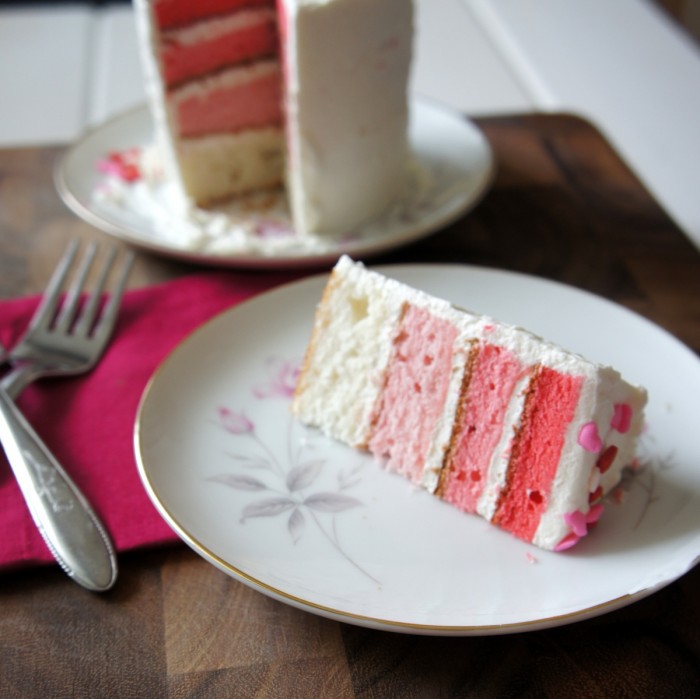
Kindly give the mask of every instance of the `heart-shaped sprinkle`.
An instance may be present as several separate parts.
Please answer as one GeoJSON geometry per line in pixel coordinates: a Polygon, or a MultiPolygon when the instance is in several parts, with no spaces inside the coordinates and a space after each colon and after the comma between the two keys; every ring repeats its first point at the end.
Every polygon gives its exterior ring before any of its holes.
{"type": "Polygon", "coordinates": [[[592,525],[598,522],[603,513],[604,509],[602,504],[599,503],[592,506],[589,510],[586,516],[586,521],[588,525],[592,525]]]}
{"type": "Polygon", "coordinates": [[[596,463],[596,465],[602,474],[608,470],[616,458],[619,449],[614,445],[610,445],[599,457],[596,463]]]}
{"type": "Polygon", "coordinates": [[[630,405],[626,403],[619,403],[614,405],[614,413],[611,422],[611,427],[620,433],[624,434],[630,429],[632,417],[632,409],[630,405]]]}
{"type": "Polygon", "coordinates": [[[603,495],[603,490],[602,486],[598,486],[595,491],[591,492],[589,495],[589,503],[595,503],[601,499],[603,495]]]}
{"type": "Polygon", "coordinates": [[[588,422],[582,426],[578,436],[578,443],[587,451],[597,453],[601,450],[603,445],[599,435],[597,425],[593,422],[588,422]]]}
{"type": "Polygon", "coordinates": [[[570,512],[564,514],[564,519],[566,523],[577,536],[580,537],[585,536],[587,532],[587,522],[586,515],[577,509],[576,511],[570,512]]]}
{"type": "Polygon", "coordinates": [[[600,518],[604,509],[601,504],[593,504],[585,514],[579,510],[568,512],[564,514],[564,519],[567,525],[571,528],[571,532],[562,539],[554,548],[555,551],[563,551],[573,546],[583,537],[588,533],[589,526],[593,526],[600,518]]]}
{"type": "Polygon", "coordinates": [[[555,546],[554,551],[559,552],[564,551],[572,547],[577,544],[580,539],[577,535],[572,532],[566,536],[555,546]]]}

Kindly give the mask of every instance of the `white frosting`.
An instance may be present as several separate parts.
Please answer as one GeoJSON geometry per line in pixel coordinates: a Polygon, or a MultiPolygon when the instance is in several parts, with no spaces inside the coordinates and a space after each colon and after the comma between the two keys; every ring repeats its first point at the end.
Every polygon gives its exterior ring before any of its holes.
{"type": "Polygon", "coordinates": [[[267,8],[255,8],[240,11],[225,17],[217,17],[205,19],[187,27],[165,30],[162,34],[163,39],[182,45],[190,45],[206,41],[210,41],[234,32],[270,22],[274,22],[276,18],[275,12],[267,8]]]}
{"type": "Polygon", "coordinates": [[[489,521],[493,519],[500,494],[505,485],[510,460],[512,443],[520,423],[520,418],[524,407],[526,394],[531,378],[531,372],[526,372],[517,382],[504,415],[503,429],[486,472],[485,485],[477,506],[477,513],[489,521]]]}
{"type": "MultiPolygon", "coordinates": [[[[590,491],[591,473],[596,461],[597,455],[584,449],[578,442],[580,429],[595,416],[600,428],[605,424],[609,426],[613,405],[600,402],[601,388],[611,381],[619,380],[619,375],[609,369],[601,368],[592,372],[593,365],[584,374],[584,381],[573,419],[567,427],[562,454],[550,491],[547,508],[543,513],[537,530],[532,542],[544,548],[553,548],[570,532],[564,518],[564,514],[579,511],[586,513],[590,507],[588,500],[590,491]]],[[[602,434],[608,431],[608,426],[602,434]]]]}
{"type": "MultiPolygon", "coordinates": [[[[110,219],[133,221],[142,242],[166,246],[182,252],[218,256],[240,255],[277,258],[313,255],[336,255],[349,247],[372,244],[389,234],[400,234],[405,230],[407,221],[419,220],[425,211],[433,208],[445,187],[439,172],[428,172],[421,168],[415,169],[406,188],[384,214],[355,231],[353,236],[299,235],[295,229],[284,188],[252,192],[206,207],[200,207],[182,194],[177,182],[164,174],[161,149],[151,147],[143,150],[139,162],[142,178],[134,182],[125,182],[113,174],[106,174],[99,181],[93,193],[92,204],[96,211],[110,219]]],[[[211,136],[210,141],[225,143],[231,136],[211,136]]]]}
{"type": "Polygon", "coordinates": [[[412,52],[412,0],[345,0],[309,1],[291,0],[286,3],[287,21],[285,55],[288,150],[288,186],[297,229],[303,232],[343,233],[382,212],[403,187],[408,165],[409,153],[407,136],[408,110],[406,93],[412,52]]]}
{"type": "Polygon", "coordinates": [[[206,76],[196,81],[189,82],[171,91],[167,100],[175,106],[190,99],[204,98],[213,92],[234,88],[270,76],[278,75],[280,71],[279,62],[275,59],[269,59],[232,67],[206,76]]]}
{"type": "Polygon", "coordinates": [[[177,155],[178,134],[174,117],[169,111],[166,95],[167,91],[163,78],[159,52],[160,34],[151,0],[134,0],[135,19],[142,66],[145,90],[154,124],[154,137],[155,145],[158,150],[164,177],[172,183],[173,195],[184,202],[189,200],[181,175],[177,155]]]}

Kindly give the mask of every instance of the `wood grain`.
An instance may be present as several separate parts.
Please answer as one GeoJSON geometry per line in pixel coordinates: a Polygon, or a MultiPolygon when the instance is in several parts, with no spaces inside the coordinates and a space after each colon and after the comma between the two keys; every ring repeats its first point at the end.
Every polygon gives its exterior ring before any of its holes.
{"type": "MultiPolygon", "coordinates": [[[[274,601],[235,581],[180,546],[164,550],[133,552],[120,555],[120,580],[113,591],[97,596],[80,589],[53,566],[5,574],[0,579],[0,696],[5,697],[390,697],[700,697],[700,569],[695,569],[663,590],[624,609],[564,627],[521,634],[475,638],[435,638],[374,631],[321,618],[274,601]]],[[[459,262],[509,269],[558,280],[604,295],[650,318],[700,353],[700,254],[661,209],[598,132],[587,122],[567,114],[484,119],[479,122],[493,145],[500,165],[493,189],[475,211],[427,239],[377,258],[374,262],[459,262]]],[[[0,298],[39,292],[70,237],[103,239],[104,235],[74,217],[59,200],[52,185],[52,168],[62,148],[0,150],[0,298]]],[[[165,280],[192,270],[184,265],[140,253],[132,287],[165,280]]]]}

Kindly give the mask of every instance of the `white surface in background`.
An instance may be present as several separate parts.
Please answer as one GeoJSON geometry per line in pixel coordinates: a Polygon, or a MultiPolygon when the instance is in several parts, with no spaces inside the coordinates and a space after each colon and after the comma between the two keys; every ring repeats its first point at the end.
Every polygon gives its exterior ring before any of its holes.
{"type": "MultiPolygon", "coordinates": [[[[572,111],[590,119],[603,132],[672,217],[700,247],[700,197],[696,196],[700,174],[700,49],[645,0],[417,0],[418,33],[412,86],[416,93],[474,115],[537,111],[572,111]]],[[[91,7],[78,4],[0,9],[0,147],[71,143],[87,128],[145,100],[130,5],[91,7]]]]}

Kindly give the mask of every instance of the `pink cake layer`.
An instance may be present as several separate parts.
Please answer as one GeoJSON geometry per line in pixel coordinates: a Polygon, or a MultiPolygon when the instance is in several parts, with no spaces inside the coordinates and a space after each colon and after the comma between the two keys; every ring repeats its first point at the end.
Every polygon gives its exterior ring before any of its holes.
{"type": "Polygon", "coordinates": [[[227,14],[233,11],[249,7],[274,7],[274,0],[155,0],[154,9],[158,24],[161,30],[184,26],[207,17],[227,14]]]}
{"type": "Polygon", "coordinates": [[[408,306],[404,312],[394,344],[393,358],[389,366],[385,385],[380,398],[380,406],[369,448],[374,455],[388,458],[387,467],[402,474],[416,483],[420,483],[424,464],[436,422],[445,404],[451,371],[453,350],[457,332],[454,326],[447,321],[437,318],[424,309],[408,306]]]}
{"type": "Polygon", "coordinates": [[[546,367],[541,366],[528,391],[520,427],[514,441],[506,484],[500,495],[493,521],[504,529],[527,541],[532,541],[543,513],[547,508],[552,484],[563,449],[567,427],[573,419],[580,394],[583,378],[562,374],[546,367]]]}
{"type": "Polygon", "coordinates": [[[281,106],[282,102],[280,74],[276,71],[259,76],[254,79],[227,85],[196,94],[176,102],[176,108],[179,130],[182,137],[189,138],[215,133],[235,133],[251,128],[259,128],[269,126],[280,126],[282,122],[281,106]]]}
{"type": "Polygon", "coordinates": [[[235,26],[210,38],[192,43],[182,41],[178,31],[169,32],[164,35],[161,56],[164,80],[169,88],[192,79],[223,68],[263,57],[276,55],[278,47],[275,17],[264,12],[251,23],[246,23],[242,26],[235,26]]]}
{"type": "Polygon", "coordinates": [[[519,378],[525,369],[515,356],[506,349],[490,344],[477,343],[472,349],[462,389],[462,396],[458,411],[451,447],[440,484],[440,497],[467,512],[475,512],[488,478],[488,467],[503,432],[505,414],[519,378]]]}

